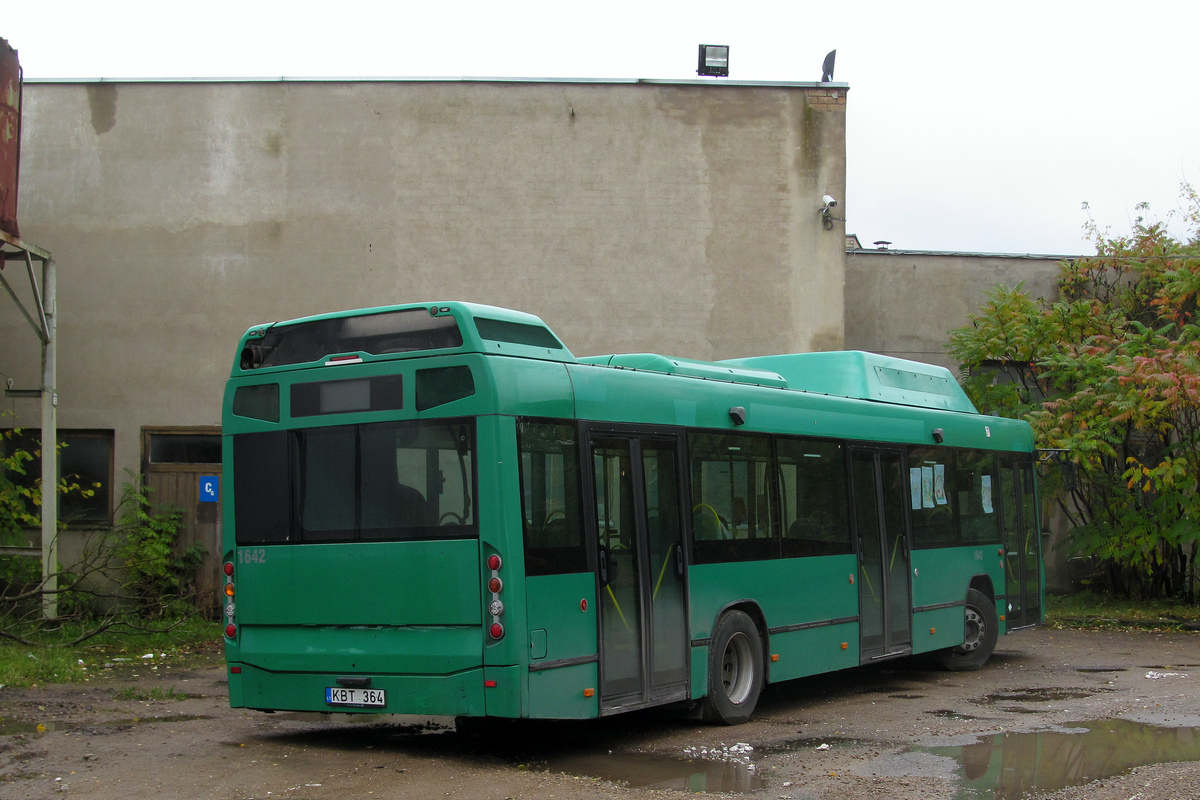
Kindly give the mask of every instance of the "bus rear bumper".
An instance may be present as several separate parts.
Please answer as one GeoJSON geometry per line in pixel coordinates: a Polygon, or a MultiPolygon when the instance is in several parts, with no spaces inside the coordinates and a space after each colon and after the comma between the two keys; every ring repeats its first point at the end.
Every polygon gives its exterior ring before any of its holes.
{"type": "Polygon", "coordinates": [[[484,686],[484,672],[482,667],[447,675],[360,675],[283,672],[268,671],[245,663],[228,662],[230,707],[270,711],[285,711],[462,716],[479,716],[485,713],[484,686]],[[339,687],[338,678],[370,679],[369,688],[385,692],[386,702],[383,706],[353,707],[326,703],[326,688],[339,687]]]}

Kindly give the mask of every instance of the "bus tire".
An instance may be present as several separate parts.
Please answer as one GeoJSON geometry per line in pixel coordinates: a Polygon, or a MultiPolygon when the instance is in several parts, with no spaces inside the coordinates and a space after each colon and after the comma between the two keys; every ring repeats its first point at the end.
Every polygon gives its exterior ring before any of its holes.
{"type": "Polygon", "coordinates": [[[989,659],[994,651],[998,636],[998,619],[994,602],[981,591],[972,588],[968,590],[964,612],[964,641],[962,645],[940,651],[938,657],[942,666],[951,671],[972,671],[980,669],[989,659]]]}
{"type": "Polygon", "coordinates": [[[746,613],[735,610],[722,615],[715,626],[710,646],[708,692],[703,702],[703,716],[706,721],[728,725],[741,724],[749,719],[754,710],[764,682],[763,644],[756,626],[746,613]]]}

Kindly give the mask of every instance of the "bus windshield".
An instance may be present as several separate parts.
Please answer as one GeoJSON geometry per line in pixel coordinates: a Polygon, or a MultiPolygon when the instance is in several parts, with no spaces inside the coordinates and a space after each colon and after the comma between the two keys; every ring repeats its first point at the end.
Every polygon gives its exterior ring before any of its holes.
{"type": "Polygon", "coordinates": [[[240,500],[235,511],[238,544],[261,544],[473,537],[477,535],[474,495],[474,424],[469,419],[413,422],[390,422],[240,434],[233,437],[235,492],[240,500]]]}

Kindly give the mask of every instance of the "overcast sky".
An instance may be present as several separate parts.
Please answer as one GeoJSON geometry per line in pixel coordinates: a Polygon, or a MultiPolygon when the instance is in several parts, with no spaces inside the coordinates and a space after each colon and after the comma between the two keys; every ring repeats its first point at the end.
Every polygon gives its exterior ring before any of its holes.
{"type": "Polygon", "coordinates": [[[1194,54],[1200,2],[1177,0],[991,3],[851,0],[847,2],[671,2],[611,0],[599,3],[529,0],[432,2],[211,0],[194,3],[133,0],[13,0],[0,15],[0,35],[18,50],[26,78],[273,77],[474,77],[694,79],[698,43],[729,44],[731,80],[817,81],[825,53],[837,49],[835,81],[848,83],[848,193],[841,199],[848,230],[865,244],[890,239],[893,248],[1063,254],[1092,252],[1082,237],[1086,200],[1096,221],[1116,233],[1127,232],[1142,200],[1160,218],[1179,206],[1179,184],[1200,176],[1200,61],[1194,54]]]}

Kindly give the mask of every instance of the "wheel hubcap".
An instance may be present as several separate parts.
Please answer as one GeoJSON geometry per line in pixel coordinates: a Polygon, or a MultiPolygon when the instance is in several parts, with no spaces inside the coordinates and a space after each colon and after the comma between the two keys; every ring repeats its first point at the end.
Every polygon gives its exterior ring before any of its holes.
{"type": "Polygon", "coordinates": [[[965,613],[965,628],[963,645],[959,648],[961,652],[970,652],[979,648],[982,644],[986,631],[984,619],[978,610],[968,606],[965,613]]]}
{"type": "Polygon", "coordinates": [[[732,636],[725,647],[722,662],[722,683],[726,696],[730,702],[736,705],[745,701],[749,695],[753,683],[755,666],[749,641],[745,634],[739,632],[732,636]]]}

